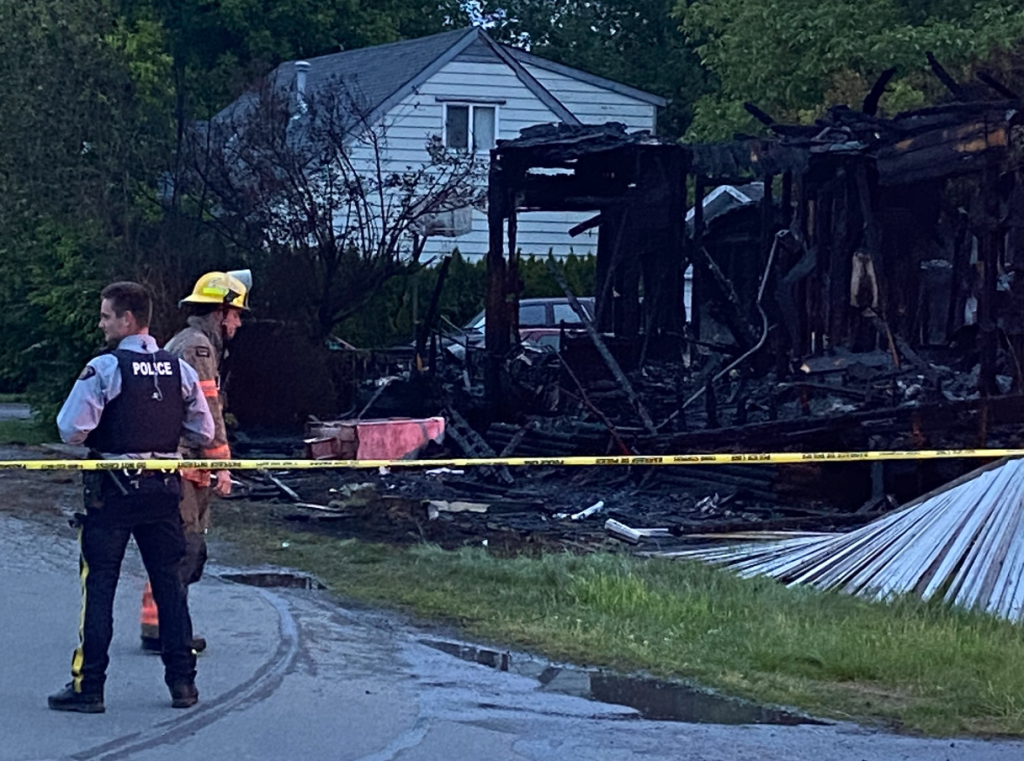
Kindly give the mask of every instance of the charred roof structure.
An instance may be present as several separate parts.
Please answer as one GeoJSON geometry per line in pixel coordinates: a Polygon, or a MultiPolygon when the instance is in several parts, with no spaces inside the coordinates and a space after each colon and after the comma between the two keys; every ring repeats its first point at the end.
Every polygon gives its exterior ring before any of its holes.
{"type": "Polygon", "coordinates": [[[599,226],[597,321],[598,330],[634,337],[640,333],[639,287],[642,280],[646,293],[664,294],[648,312],[649,332],[664,329],[681,333],[685,317],[677,308],[681,295],[687,166],[686,153],[677,146],[661,143],[648,133],[627,134],[623,125],[612,124],[601,126],[548,125],[524,130],[520,139],[506,142],[492,153],[488,205],[490,233],[487,336],[489,352],[503,355],[513,343],[517,310],[509,297],[517,293],[517,214],[545,210],[598,212],[595,217],[571,230],[574,235],[599,226]]]}
{"type": "Polygon", "coordinates": [[[836,355],[870,352],[888,355],[896,369],[917,368],[941,402],[942,380],[921,351],[969,353],[968,366],[981,366],[974,384],[982,398],[999,393],[998,375],[1021,390],[1024,355],[1024,196],[1021,171],[1024,154],[1024,111],[1015,95],[993,81],[999,100],[954,103],[883,118],[876,113],[888,72],[858,110],[839,105],[812,125],[783,125],[751,106],[772,135],[713,145],[664,144],[649,134],[628,134],[621,125],[539,127],[501,144],[492,154],[489,199],[490,233],[487,339],[489,397],[499,404],[503,396],[499,364],[516,341],[517,215],[542,210],[594,211],[596,215],[576,230],[599,228],[595,328],[633,351],[630,367],[654,357],[708,346],[782,382],[810,360],[824,366],[836,355]],[[709,226],[704,217],[709,189],[762,183],[759,198],[745,205],[741,236],[730,211],[709,226]],[[684,313],[684,273],[693,266],[693,315],[684,313]]]}

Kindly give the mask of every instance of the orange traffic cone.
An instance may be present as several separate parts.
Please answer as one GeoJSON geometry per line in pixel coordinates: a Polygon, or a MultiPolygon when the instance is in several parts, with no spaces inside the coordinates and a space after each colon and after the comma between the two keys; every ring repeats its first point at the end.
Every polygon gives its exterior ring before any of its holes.
{"type": "Polygon", "coordinates": [[[144,589],[140,616],[142,645],[143,649],[157,652],[161,651],[158,611],[152,592],[151,583],[147,581],[144,589]]]}

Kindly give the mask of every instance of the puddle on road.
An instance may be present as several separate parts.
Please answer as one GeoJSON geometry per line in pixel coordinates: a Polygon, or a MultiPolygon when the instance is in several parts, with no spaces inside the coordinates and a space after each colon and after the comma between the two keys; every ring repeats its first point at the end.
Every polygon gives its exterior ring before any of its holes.
{"type": "Polygon", "coordinates": [[[599,671],[551,666],[529,659],[514,658],[509,654],[444,641],[420,640],[422,644],[470,662],[536,679],[542,691],[570,695],[602,703],[627,706],[636,709],[641,717],[649,720],[738,725],[743,724],[773,724],[777,725],[826,724],[822,721],[792,713],[710,693],[683,684],[642,677],[623,676],[599,671]]]}
{"type": "Polygon", "coordinates": [[[257,587],[270,588],[285,588],[315,590],[327,589],[322,583],[311,577],[299,574],[272,572],[253,572],[251,573],[221,574],[220,578],[225,580],[257,587]]]}

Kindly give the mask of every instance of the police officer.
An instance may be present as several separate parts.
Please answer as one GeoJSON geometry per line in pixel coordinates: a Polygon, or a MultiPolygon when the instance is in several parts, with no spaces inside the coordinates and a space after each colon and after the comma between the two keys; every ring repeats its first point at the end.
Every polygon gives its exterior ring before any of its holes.
{"type": "MultiPolygon", "coordinates": [[[[206,446],[197,447],[194,442],[182,441],[181,453],[189,459],[230,459],[231,453],[226,433],[221,368],[226,345],[234,336],[241,323],[241,313],[247,310],[252,280],[249,270],[226,272],[208,272],[198,279],[191,293],[179,302],[192,310],[186,326],[167,343],[166,350],[195,368],[198,374],[200,386],[209,406],[215,428],[213,440],[206,446]]],[[[205,535],[210,526],[211,490],[219,496],[227,496],[232,488],[228,470],[217,471],[212,489],[208,471],[187,470],[182,472],[182,490],[181,513],[187,547],[179,572],[186,587],[200,580],[207,558],[205,535]]],[[[161,647],[159,628],[145,612],[147,589],[143,597],[142,647],[147,650],[159,651],[161,647]]],[[[203,637],[194,637],[191,647],[198,652],[204,651],[207,643],[203,637]]]]}
{"type": "MultiPolygon", "coordinates": [[[[195,680],[195,655],[189,644],[192,636],[187,600],[177,569],[186,547],[179,512],[180,476],[159,471],[126,470],[85,473],[85,514],[79,516],[81,554],[80,565],[83,602],[78,648],[74,651],[71,683],[48,699],[51,710],[99,713],[104,711],[104,687],[113,623],[113,603],[121,565],[130,536],[134,536],[152,584],[153,592],[163,618],[162,657],[173,707],[190,708],[199,700],[195,680]]],[[[177,458],[179,438],[184,434],[205,442],[213,436],[213,422],[195,371],[186,363],[159,349],[148,329],[152,308],[149,293],[139,284],[119,281],[102,290],[99,326],[112,350],[91,360],[80,375],[56,420],[62,439],[69,444],[86,444],[94,456],[110,459],[177,458]]]]}

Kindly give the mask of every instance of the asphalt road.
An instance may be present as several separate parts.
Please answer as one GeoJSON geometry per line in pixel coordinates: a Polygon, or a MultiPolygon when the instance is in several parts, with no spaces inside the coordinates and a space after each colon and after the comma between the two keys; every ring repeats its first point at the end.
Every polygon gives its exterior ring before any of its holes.
{"type": "Polygon", "coordinates": [[[263,589],[226,581],[221,577],[241,570],[215,567],[191,593],[196,630],[209,639],[210,649],[199,660],[200,705],[188,711],[170,709],[159,660],[138,650],[136,621],[143,577],[136,550],[130,548],[116,604],[116,630],[106,698],[107,712],[101,715],[62,714],[46,709],[46,695],[65,684],[76,636],[79,598],[74,534],[54,511],[26,516],[0,511],[0,623],[0,761],[41,761],[45,759],[175,761],[182,759],[381,761],[513,761],[733,760],[828,761],[1018,761],[1024,757],[1024,743],[908,738],[846,724],[820,726],[722,725],[642,720],[633,709],[544,690],[537,679],[460,660],[422,642],[447,638],[378,612],[346,609],[325,592],[302,589],[263,589]]]}

